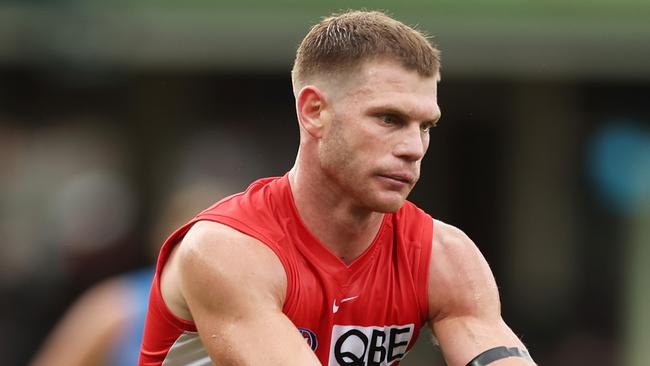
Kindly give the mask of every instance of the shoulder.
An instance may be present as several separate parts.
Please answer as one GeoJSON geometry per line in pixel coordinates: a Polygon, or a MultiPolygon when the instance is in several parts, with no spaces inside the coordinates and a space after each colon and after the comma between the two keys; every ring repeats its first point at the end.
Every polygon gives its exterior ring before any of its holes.
{"type": "Polygon", "coordinates": [[[184,271],[194,276],[208,275],[204,281],[207,283],[216,276],[232,280],[238,280],[246,276],[259,277],[263,284],[272,284],[278,281],[283,282],[283,272],[281,262],[269,247],[258,240],[226,225],[208,221],[201,221],[194,225],[187,234],[179,246],[179,258],[184,271]]]}
{"type": "MultiPolygon", "coordinates": [[[[251,237],[228,226],[220,223],[205,220],[196,222],[188,231],[180,243],[178,249],[180,256],[186,259],[201,260],[208,260],[212,259],[206,255],[215,252],[222,252],[227,250],[236,251],[246,246],[250,242],[254,240],[251,237]]],[[[223,255],[228,253],[219,253],[223,255]]]]}
{"type": "MultiPolygon", "coordinates": [[[[246,190],[222,199],[199,214],[197,218],[210,221],[220,222],[227,225],[227,228],[233,228],[253,237],[263,240],[268,243],[268,239],[272,240],[282,235],[280,222],[290,210],[291,200],[288,185],[288,180],[284,177],[270,177],[258,180],[250,184],[246,190]]],[[[228,230],[220,230],[216,227],[205,230],[198,225],[193,231],[204,234],[216,233],[230,237],[228,230]]]]}
{"type": "MultiPolygon", "coordinates": [[[[473,256],[480,255],[480,253],[474,242],[460,229],[456,227],[433,218],[434,231],[433,229],[432,251],[453,261],[462,260],[464,256],[469,254],[473,256]]],[[[461,263],[455,263],[460,265],[461,263]]]]}
{"type": "Polygon", "coordinates": [[[480,313],[500,314],[498,292],[494,278],[487,262],[473,241],[461,230],[453,226],[434,219],[434,225],[429,272],[429,306],[431,319],[435,319],[453,315],[480,315],[480,313]]]}
{"type": "Polygon", "coordinates": [[[280,261],[270,248],[254,238],[223,224],[209,221],[199,221],[193,226],[175,249],[163,271],[161,282],[163,297],[168,306],[178,315],[189,320],[193,317],[191,313],[192,301],[219,304],[219,300],[227,297],[236,298],[250,292],[258,296],[262,296],[281,307],[284,300],[286,289],[286,275],[280,261]]]}

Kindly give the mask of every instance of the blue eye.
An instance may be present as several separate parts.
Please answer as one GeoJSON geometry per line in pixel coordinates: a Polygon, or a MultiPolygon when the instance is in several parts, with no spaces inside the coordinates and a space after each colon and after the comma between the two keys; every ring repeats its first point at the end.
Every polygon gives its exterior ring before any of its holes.
{"type": "Polygon", "coordinates": [[[400,119],[397,116],[389,114],[387,115],[382,115],[381,118],[384,123],[391,125],[399,124],[400,123],[400,119]]]}

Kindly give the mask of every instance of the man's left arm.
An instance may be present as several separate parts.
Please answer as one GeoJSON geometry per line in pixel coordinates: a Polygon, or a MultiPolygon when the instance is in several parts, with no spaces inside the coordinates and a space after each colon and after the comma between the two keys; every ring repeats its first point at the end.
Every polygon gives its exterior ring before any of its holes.
{"type": "Polygon", "coordinates": [[[486,261],[473,242],[459,229],[435,220],[429,275],[429,303],[431,328],[438,341],[448,366],[528,366],[535,365],[524,345],[503,320],[501,316],[498,290],[492,273],[486,261]]]}

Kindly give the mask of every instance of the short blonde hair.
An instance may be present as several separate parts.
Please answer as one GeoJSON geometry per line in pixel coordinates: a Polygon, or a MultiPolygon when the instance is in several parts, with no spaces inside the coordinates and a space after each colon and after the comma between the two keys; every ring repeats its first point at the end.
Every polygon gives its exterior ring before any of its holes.
{"type": "Polygon", "coordinates": [[[383,58],[396,61],[407,69],[417,71],[421,76],[430,77],[438,74],[440,66],[440,51],[430,43],[424,34],[378,11],[349,11],[341,14],[335,14],[314,25],[298,47],[292,71],[292,81],[295,89],[303,85],[316,76],[331,76],[335,73],[350,72],[367,60],[383,58]]]}

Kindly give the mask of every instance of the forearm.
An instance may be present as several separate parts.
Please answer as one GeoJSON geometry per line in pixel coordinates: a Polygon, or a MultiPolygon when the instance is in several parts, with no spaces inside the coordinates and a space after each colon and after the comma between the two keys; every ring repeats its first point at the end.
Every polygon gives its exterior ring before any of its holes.
{"type": "Polygon", "coordinates": [[[320,366],[319,361],[293,324],[282,314],[274,314],[269,316],[254,316],[247,319],[239,319],[228,324],[221,324],[216,328],[199,324],[199,333],[206,349],[216,364],[222,366],[253,366],[258,365],[281,366],[320,366]]]}
{"type": "Polygon", "coordinates": [[[519,347],[510,347],[501,346],[488,349],[477,356],[466,365],[469,366],[506,365],[518,366],[516,365],[528,365],[534,363],[527,350],[519,347]]]}
{"type": "Polygon", "coordinates": [[[530,357],[525,346],[505,323],[500,318],[488,320],[468,316],[444,319],[435,323],[433,328],[441,347],[443,354],[449,366],[530,366],[535,364],[530,357]]]}

